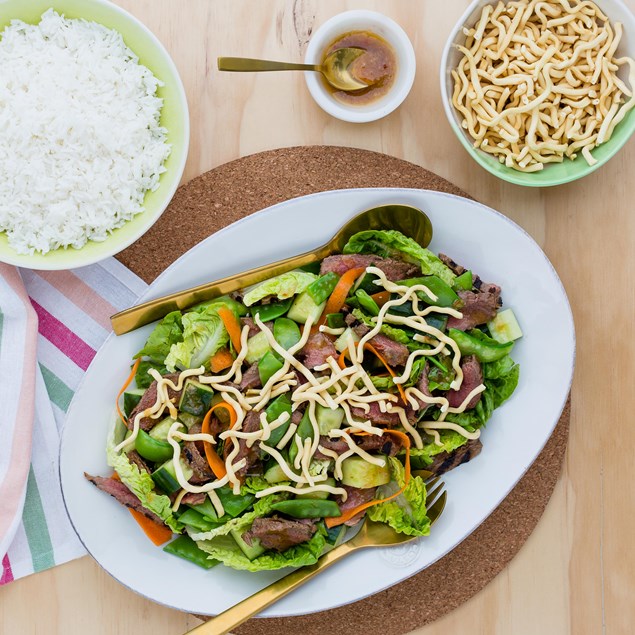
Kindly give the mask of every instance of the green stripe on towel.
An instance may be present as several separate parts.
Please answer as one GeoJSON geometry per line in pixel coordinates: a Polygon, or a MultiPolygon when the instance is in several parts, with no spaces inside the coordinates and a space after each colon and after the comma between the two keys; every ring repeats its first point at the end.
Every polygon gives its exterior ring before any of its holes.
{"type": "Polygon", "coordinates": [[[51,371],[42,364],[39,364],[46,387],[47,391],[52,402],[66,413],[74,393],[64,382],[51,371]]]}
{"type": "Polygon", "coordinates": [[[38,487],[32,465],[28,476],[26,496],[22,518],[23,523],[32,558],[34,573],[53,567],[55,564],[53,547],[51,541],[38,487]]]}

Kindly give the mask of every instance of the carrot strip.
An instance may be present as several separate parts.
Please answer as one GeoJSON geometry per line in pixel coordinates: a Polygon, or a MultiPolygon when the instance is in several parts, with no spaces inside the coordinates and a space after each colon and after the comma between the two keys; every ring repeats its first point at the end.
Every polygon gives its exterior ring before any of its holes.
{"type": "Polygon", "coordinates": [[[116,402],[116,409],[120,418],[126,423],[128,419],[122,412],[119,405],[119,401],[122,395],[128,387],[133,380],[135,376],[140,363],[140,359],[137,359],[132,367],[131,371],[128,377],[117,395],[116,402]]]}
{"type": "Polygon", "coordinates": [[[217,373],[229,367],[233,364],[234,358],[228,348],[222,348],[213,355],[210,360],[210,368],[213,373],[217,373]]]}
{"type": "MultiPolygon", "coordinates": [[[[400,495],[406,489],[410,482],[411,475],[410,456],[410,439],[405,433],[395,430],[384,430],[384,434],[392,435],[401,439],[406,448],[405,471],[404,485],[395,493],[383,499],[373,500],[346,511],[339,517],[330,517],[325,519],[325,523],[328,528],[334,527],[343,524],[361,512],[371,507],[388,501],[400,495]]],[[[362,436],[370,434],[360,431],[353,433],[362,436]]]]}
{"type": "Polygon", "coordinates": [[[240,323],[233,312],[225,307],[218,308],[218,314],[229,334],[233,346],[237,353],[240,353],[241,347],[241,327],[240,323]]]}
{"type": "Polygon", "coordinates": [[[325,324],[327,314],[338,313],[344,305],[349,291],[359,276],[366,271],[364,267],[360,267],[348,270],[341,276],[327,302],[324,310],[320,318],[313,328],[317,330],[321,325],[325,324]]]}
{"type": "Polygon", "coordinates": [[[387,291],[382,291],[384,292],[379,292],[371,295],[370,297],[374,300],[378,307],[380,308],[390,300],[390,296],[391,294],[387,291]]]}
{"type": "MultiPolygon", "coordinates": [[[[225,463],[218,455],[209,442],[204,441],[205,454],[209,465],[215,476],[219,479],[223,478],[227,473],[225,463]]],[[[220,402],[211,408],[206,414],[202,423],[202,432],[205,434],[211,434],[210,426],[211,416],[216,409],[222,408],[228,411],[230,418],[230,429],[234,426],[237,420],[237,416],[234,408],[225,402],[220,402]]]]}
{"type": "MultiPolygon", "coordinates": [[[[364,344],[364,350],[367,350],[376,356],[383,364],[392,378],[397,376],[393,369],[388,364],[381,354],[368,342],[364,344]]],[[[348,350],[346,349],[338,356],[338,365],[343,370],[346,366],[346,358],[348,355],[348,350]]],[[[401,384],[395,384],[400,394],[402,400],[404,404],[408,404],[407,398],[404,390],[401,384]]]]}
{"type": "Polygon", "coordinates": [[[164,525],[161,525],[143,515],[141,512],[133,509],[129,509],[130,513],[150,540],[157,546],[161,545],[171,539],[173,531],[164,525]]]}
{"type": "MultiPolygon", "coordinates": [[[[164,525],[159,524],[143,515],[141,512],[128,508],[128,510],[139,525],[146,535],[155,545],[160,546],[169,540],[174,532],[164,525]]],[[[118,473],[115,471],[111,477],[112,480],[121,481],[121,479],[118,473]]]]}

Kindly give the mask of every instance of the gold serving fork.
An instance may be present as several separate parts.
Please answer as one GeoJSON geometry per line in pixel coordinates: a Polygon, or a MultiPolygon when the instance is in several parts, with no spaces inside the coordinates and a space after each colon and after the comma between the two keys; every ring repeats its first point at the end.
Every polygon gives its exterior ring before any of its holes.
{"type": "MultiPolygon", "coordinates": [[[[224,635],[259,613],[333,564],[356,550],[371,547],[388,547],[404,544],[414,539],[415,537],[397,533],[387,525],[366,519],[355,536],[322,556],[315,564],[298,569],[254,594],[201,625],[189,631],[186,635],[224,635]]],[[[426,481],[427,497],[427,515],[432,526],[444,511],[447,495],[444,489],[444,484],[438,476],[426,481]]],[[[430,472],[416,471],[412,474],[428,478],[432,476],[430,472]]]]}

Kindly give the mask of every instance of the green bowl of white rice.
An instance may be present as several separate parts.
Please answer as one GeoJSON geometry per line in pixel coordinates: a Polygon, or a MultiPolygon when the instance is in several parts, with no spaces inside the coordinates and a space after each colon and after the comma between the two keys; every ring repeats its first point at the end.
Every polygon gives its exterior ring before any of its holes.
{"type": "Polygon", "coordinates": [[[36,269],[57,270],[81,267],[118,253],[143,235],[157,220],[171,200],[183,174],[189,145],[189,116],[184,88],[172,59],[157,38],[133,16],[104,0],[0,0],[0,174],[0,262],[36,269]]]}

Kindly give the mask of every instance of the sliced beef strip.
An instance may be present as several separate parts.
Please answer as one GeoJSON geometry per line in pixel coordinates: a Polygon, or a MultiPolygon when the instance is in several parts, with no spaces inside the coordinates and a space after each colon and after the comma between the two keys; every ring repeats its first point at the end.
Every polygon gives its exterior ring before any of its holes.
{"type": "MultiPolygon", "coordinates": [[[[241,327],[249,326],[248,338],[250,338],[259,333],[260,329],[251,317],[240,317],[241,327]]],[[[264,323],[265,327],[269,328],[269,330],[272,330],[273,322],[269,321],[264,323]]]]}
{"type": "MultiPolygon", "coordinates": [[[[403,344],[395,341],[380,332],[368,341],[386,361],[390,367],[400,366],[404,366],[408,360],[409,354],[408,348],[403,344]]],[[[361,324],[353,328],[354,331],[360,338],[367,334],[370,330],[368,326],[361,324]]]]}
{"type": "Polygon", "coordinates": [[[181,499],[181,503],[185,505],[199,505],[204,503],[207,497],[207,493],[195,493],[189,492],[181,499]]]}
{"type": "Polygon", "coordinates": [[[454,274],[458,276],[462,275],[467,269],[457,263],[452,259],[448,256],[442,253],[439,253],[439,258],[447,267],[451,269],[454,274]]]}
{"type": "Polygon", "coordinates": [[[148,466],[144,459],[140,456],[136,450],[133,450],[129,452],[128,451],[127,456],[130,462],[137,466],[141,473],[145,472],[149,474],[151,471],[148,466]]]}
{"type": "MultiPolygon", "coordinates": [[[[433,396],[429,388],[429,379],[428,375],[429,369],[429,364],[426,362],[418,381],[416,387],[420,392],[429,397],[433,396]]],[[[417,412],[418,415],[422,414],[431,405],[413,395],[413,397],[419,405],[417,412]]]]}
{"type": "MultiPolygon", "coordinates": [[[[356,488],[344,485],[343,487],[347,493],[347,497],[345,501],[342,501],[342,497],[338,497],[337,501],[343,514],[344,513],[349,510],[371,501],[375,498],[377,488],[375,487],[364,489],[356,488]]],[[[344,523],[346,526],[353,526],[359,522],[364,516],[367,510],[363,510],[344,523]]]]}
{"type": "Polygon", "coordinates": [[[304,364],[307,368],[312,369],[326,363],[328,357],[332,357],[337,360],[338,353],[331,338],[324,333],[316,332],[310,336],[306,344],[303,348],[300,353],[304,358],[304,364]]]}
{"type": "Polygon", "coordinates": [[[329,256],[322,261],[320,272],[321,276],[329,272],[334,272],[340,275],[351,269],[362,267],[374,266],[382,270],[389,280],[394,281],[406,279],[421,274],[420,266],[393,259],[387,259],[376,255],[358,254],[342,254],[338,255],[329,256]]]}
{"type": "Polygon", "coordinates": [[[84,473],[85,478],[92,483],[99,489],[114,497],[118,502],[127,507],[135,510],[141,513],[148,518],[159,524],[163,524],[163,521],[155,514],[144,507],[134,493],[131,492],[124,483],[118,480],[99,476],[94,476],[84,473]]]}
{"type": "MultiPolygon", "coordinates": [[[[243,439],[238,439],[239,450],[233,461],[234,464],[244,458],[246,459],[246,465],[241,469],[236,471],[236,476],[242,481],[246,476],[262,473],[262,463],[259,457],[260,451],[258,442],[254,443],[251,447],[247,447],[247,440],[243,439]]],[[[260,429],[260,412],[251,411],[247,413],[242,425],[243,432],[254,432],[260,429]]]]}
{"type": "Polygon", "coordinates": [[[248,545],[251,545],[254,539],[258,539],[263,547],[281,552],[291,547],[305,542],[311,539],[317,529],[314,523],[310,523],[276,517],[269,518],[259,518],[255,519],[249,531],[245,532],[242,537],[248,545]]]}
{"type": "Polygon", "coordinates": [[[242,379],[238,387],[241,392],[245,392],[249,389],[262,387],[262,385],[257,362],[256,362],[250,366],[247,371],[243,374],[242,379]]]}
{"type": "Polygon", "coordinates": [[[458,309],[462,314],[461,318],[450,316],[448,320],[447,327],[466,331],[485,323],[494,318],[501,304],[500,294],[502,290],[497,285],[489,283],[482,283],[481,289],[477,292],[462,290],[457,292],[464,305],[458,309]]]}
{"type": "MultiPolygon", "coordinates": [[[[400,451],[402,447],[400,442],[390,436],[384,436],[370,435],[355,439],[357,444],[362,449],[368,452],[378,452],[390,456],[394,456],[400,451]]],[[[348,450],[348,444],[342,439],[332,439],[326,436],[320,436],[320,445],[325,448],[333,451],[340,455],[348,450]]],[[[332,458],[322,454],[318,449],[315,455],[315,459],[327,459],[332,458]]]]}
{"type": "MultiPolygon", "coordinates": [[[[137,405],[130,414],[128,421],[128,428],[132,429],[133,425],[134,419],[139,412],[151,407],[155,404],[157,397],[157,382],[153,381],[143,395],[137,405]]],[[[145,417],[140,420],[140,429],[147,431],[154,427],[159,421],[159,419],[153,419],[149,417],[145,417]]],[[[182,391],[176,391],[168,386],[168,395],[170,399],[174,399],[174,403],[178,406],[182,391]]],[[[179,373],[174,373],[163,376],[172,381],[176,385],[179,378],[179,373]]]]}
{"type": "Polygon", "coordinates": [[[400,425],[400,420],[399,415],[395,412],[381,412],[378,402],[372,402],[368,404],[369,406],[369,411],[365,412],[361,407],[351,407],[351,413],[354,418],[358,420],[369,420],[375,424],[387,425],[393,427],[400,425]]]}
{"type": "Polygon", "coordinates": [[[425,467],[426,470],[431,472],[436,475],[440,475],[453,469],[464,463],[468,462],[479,454],[482,448],[482,443],[477,439],[473,440],[469,440],[464,444],[451,453],[443,452],[434,457],[433,463],[425,467]]]}
{"type": "MultiPolygon", "coordinates": [[[[463,380],[458,390],[451,390],[447,392],[446,397],[448,400],[450,407],[455,408],[459,407],[467,397],[469,393],[482,383],[483,379],[481,364],[475,356],[467,356],[461,360],[461,368],[463,371],[463,380]]],[[[481,399],[481,392],[472,398],[466,406],[466,410],[474,408],[481,399]]]]}
{"type": "MultiPolygon", "coordinates": [[[[203,483],[211,480],[214,476],[205,455],[204,447],[202,442],[186,441],[183,446],[182,455],[192,470],[194,475],[189,480],[193,483],[203,483]]],[[[199,434],[202,428],[201,424],[194,424],[187,433],[191,434],[199,434]]]]}

